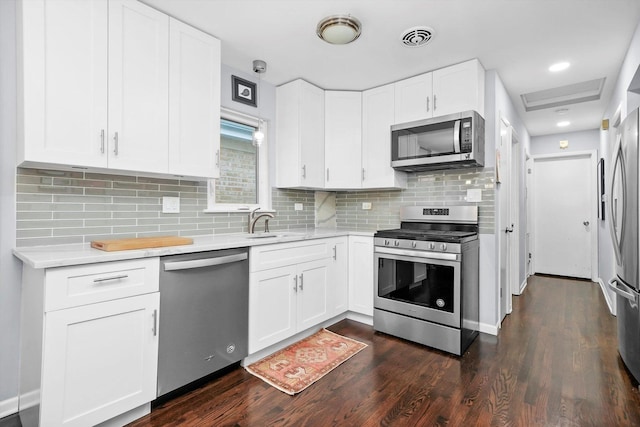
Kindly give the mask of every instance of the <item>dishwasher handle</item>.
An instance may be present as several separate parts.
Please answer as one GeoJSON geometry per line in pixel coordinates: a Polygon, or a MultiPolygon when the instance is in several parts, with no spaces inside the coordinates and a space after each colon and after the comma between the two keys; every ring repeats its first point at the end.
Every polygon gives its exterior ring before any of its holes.
{"type": "Polygon", "coordinates": [[[249,258],[247,253],[241,253],[232,255],[200,259],[182,261],[166,262],[164,264],[164,271],[169,271],[182,270],[206,267],[222,265],[245,260],[249,258]]]}

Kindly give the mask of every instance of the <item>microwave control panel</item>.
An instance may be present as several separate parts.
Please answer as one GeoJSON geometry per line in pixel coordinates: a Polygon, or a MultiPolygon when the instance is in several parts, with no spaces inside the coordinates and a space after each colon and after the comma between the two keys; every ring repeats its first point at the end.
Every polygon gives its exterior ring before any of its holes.
{"type": "Polygon", "coordinates": [[[462,153],[471,152],[473,148],[472,139],[472,123],[470,118],[462,121],[461,126],[460,144],[460,149],[462,153]]]}

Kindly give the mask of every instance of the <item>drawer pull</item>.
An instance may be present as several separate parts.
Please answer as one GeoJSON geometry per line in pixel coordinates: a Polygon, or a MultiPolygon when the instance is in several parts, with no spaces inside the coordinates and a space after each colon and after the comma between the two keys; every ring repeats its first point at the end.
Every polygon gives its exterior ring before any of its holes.
{"type": "Polygon", "coordinates": [[[108,281],[123,279],[125,279],[129,277],[129,276],[125,274],[126,275],[121,275],[108,277],[95,279],[92,281],[95,283],[100,283],[108,281]]]}

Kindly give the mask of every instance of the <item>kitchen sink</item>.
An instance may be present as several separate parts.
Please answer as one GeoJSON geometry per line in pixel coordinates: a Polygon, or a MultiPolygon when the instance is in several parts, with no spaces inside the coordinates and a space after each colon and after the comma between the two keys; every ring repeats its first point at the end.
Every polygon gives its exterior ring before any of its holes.
{"type": "Polygon", "coordinates": [[[246,233],[245,238],[250,239],[258,239],[277,238],[298,235],[302,234],[301,233],[291,232],[275,232],[273,233],[269,232],[267,233],[261,233],[247,234],[246,233]]]}

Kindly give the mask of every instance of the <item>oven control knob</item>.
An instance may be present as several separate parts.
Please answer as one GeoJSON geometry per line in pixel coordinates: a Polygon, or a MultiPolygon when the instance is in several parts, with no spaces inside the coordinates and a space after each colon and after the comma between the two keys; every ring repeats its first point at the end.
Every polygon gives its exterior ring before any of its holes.
{"type": "Polygon", "coordinates": [[[447,247],[446,243],[442,243],[440,246],[440,248],[442,251],[446,251],[447,247]]]}
{"type": "Polygon", "coordinates": [[[435,244],[436,243],[430,242],[428,246],[429,249],[431,250],[435,249],[435,244]]]}
{"type": "Polygon", "coordinates": [[[387,246],[389,245],[389,240],[386,240],[385,238],[384,245],[387,246]]]}
{"type": "Polygon", "coordinates": [[[394,244],[396,247],[400,245],[400,243],[397,239],[394,243],[394,244]]]}
{"type": "Polygon", "coordinates": [[[412,244],[412,248],[416,248],[417,246],[417,242],[413,241],[412,244]]]}

